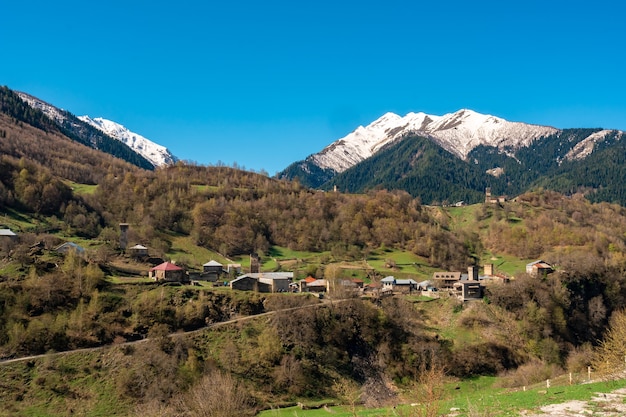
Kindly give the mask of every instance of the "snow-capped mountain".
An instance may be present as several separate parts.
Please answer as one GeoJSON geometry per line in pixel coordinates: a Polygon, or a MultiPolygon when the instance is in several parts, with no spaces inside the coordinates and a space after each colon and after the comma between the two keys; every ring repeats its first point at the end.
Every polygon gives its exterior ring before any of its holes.
{"type": "Polygon", "coordinates": [[[40,110],[47,116],[51,119],[55,121],[59,124],[63,124],[67,119],[67,112],[64,110],[56,107],[44,101],[23,92],[15,91],[16,94],[31,107],[40,110]]]}
{"type": "Polygon", "coordinates": [[[30,106],[40,110],[47,116],[58,124],[75,133],[80,137],[82,142],[97,149],[102,148],[97,144],[103,139],[95,137],[82,126],[83,123],[96,129],[107,137],[123,143],[140,156],[140,158],[146,162],[137,164],[142,167],[151,166],[160,166],[175,163],[178,159],[170,153],[168,149],[151,141],[140,135],[132,132],[120,124],[101,118],[91,118],[87,116],[77,117],[65,110],[59,108],[33,96],[16,90],[16,94],[30,106]]]}
{"type": "Polygon", "coordinates": [[[498,148],[517,148],[530,145],[536,139],[553,134],[559,130],[551,127],[534,125],[518,122],[510,122],[494,116],[480,114],[471,110],[463,109],[456,112],[440,116],[417,113],[410,113],[403,117],[390,112],[365,127],[361,126],[351,133],[328,146],[320,152],[306,159],[323,169],[331,169],[339,173],[370,157],[386,145],[399,140],[410,132],[431,138],[437,144],[460,158],[465,159],[471,150],[480,145],[486,145],[498,148]]]}
{"type": "Polygon", "coordinates": [[[112,121],[102,118],[91,118],[87,115],[78,117],[80,120],[91,125],[112,137],[124,143],[141,155],[150,161],[156,166],[160,166],[172,164],[178,160],[166,147],[159,145],[140,135],[131,131],[122,125],[112,121]]]}

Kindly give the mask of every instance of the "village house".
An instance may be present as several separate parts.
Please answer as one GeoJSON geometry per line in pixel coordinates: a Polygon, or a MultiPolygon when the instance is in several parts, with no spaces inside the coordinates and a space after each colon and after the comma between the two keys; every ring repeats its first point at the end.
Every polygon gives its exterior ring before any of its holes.
{"type": "Polygon", "coordinates": [[[186,273],[184,269],[172,263],[168,262],[163,263],[154,267],[149,270],[149,277],[158,282],[160,281],[169,282],[186,282],[187,278],[186,273]]]}
{"type": "Polygon", "coordinates": [[[445,271],[435,272],[434,271],[432,279],[437,287],[444,289],[449,289],[453,288],[453,284],[461,280],[462,273],[457,271],[453,272],[445,271]]]}
{"type": "Polygon", "coordinates": [[[232,274],[237,275],[241,273],[242,268],[241,264],[237,264],[232,263],[228,264],[227,263],[226,273],[230,275],[232,274]]]}
{"type": "Polygon", "coordinates": [[[223,265],[215,260],[211,260],[203,265],[203,272],[206,273],[210,273],[219,274],[223,273],[223,265]]]}
{"type": "Polygon", "coordinates": [[[412,279],[397,279],[393,276],[389,276],[381,279],[382,289],[383,291],[387,290],[388,291],[390,290],[396,292],[409,293],[413,291],[417,290],[418,283],[412,279]]]}
{"type": "MultiPolygon", "coordinates": [[[[460,272],[435,272],[433,275],[433,280],[439,289],[447,290],[448,294],[458,298],[463,301],[466,301],[476,299],[481,299],[483,296],[483,287],[480,282],[479,270],[478,266],[469,266],[467,275],[460,272]]],[[[492,272],[492,268],[487,270],[490,270],[488,271],[492,272]]]]}
{"type": "Polygon", "coordinates": [[[0,229],[0,238],[6,238],[12,240],[18,239],[17,238],[17,234],[10,230],[11,229],[6,229],[2,228],[4,229],[0,229]]]}
{"type": "Polygon", "coordinates": [[[218,281],[221,275],[225,272],[222,264],[214,260],[212,260],[202,265],[204,270],[199,275],[198,279],[205,280],[205,281],[214,282],[218,281]]]}
{"type": "Polygon", "coordinates": [[[365,284],[363,280],[362,279],[354,278],[355,279],[351,279],[351,281],[357,288],[362,289],[364,288],[364,284],[365,284]]]}
{"type": "Polygon", "coordinates": [[[140,258],[147,257],[148,255],[148,248],[140,244],[138,244],[129,248],[128,249],[128,254],[132,257],[136,258],[140,258]]]}
{"type": "Polygon", "coordinates": [[[488,204],[498,204],[505,203],[506,201],[506,196],[492,196],[491,189],[490,187],[487,187],[485,193],[485,203],[488,204]]]}
{"type": "Polygon", "coordinates": [[[307,279],[300,281],[301,292],[324,293],[329,292],[330,284],[328,280],[324,279],[315,279],[309,276],[307,279]],[[310,277],[313,280],[309,280],[310,277]]]}
{"type": "Polygon", "coordinates": [[[251,273],[245,274],[230,282],[230,288],[234,290],[265,292],[289,292],[289,284],[293,277],[293,272],[268,272],[266,273],[251,273]]]}
{"type": "Polygon", "coordinates": [[[546,262],[542,260],[537,260],[526,265],[526,273],[532,276],[544,276],[553,272],[554,270],[552,266],[546,262]]]}
{"type": "Polygon", "coordinates": [[[54,250],[59,253],[65,254],[65,255],[72,251],[73,251],[80,256],[83,256],[85,253],[85,249],[79,245],[75,243],[71,242],[66,242],[56,247],[54,250]]]}
{"type": "Polygon", "coordinates": [[[365,294],[370,294],[376,296],[380,294],[382,287],[381,283],[379,282],[372,282],[364,285],[363,292],[365,294]]]}
{"type": "Polygon", "coordinates": [[[483,295],[483,288],[478,280],[465,280],[457,282],[453,285],[453,289],[457,298],[462,301],[467,301],[471,300],[482,299],[483,295]]]}

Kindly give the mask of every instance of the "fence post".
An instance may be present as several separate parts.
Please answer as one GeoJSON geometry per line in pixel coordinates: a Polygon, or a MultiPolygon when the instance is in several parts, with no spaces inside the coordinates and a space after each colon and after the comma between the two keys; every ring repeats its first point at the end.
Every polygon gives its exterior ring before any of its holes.
{"type": "Polygon", "coordinates": [[[591,381],[591,368],[592,367],[588,366],[588,380],[591,381]]]}

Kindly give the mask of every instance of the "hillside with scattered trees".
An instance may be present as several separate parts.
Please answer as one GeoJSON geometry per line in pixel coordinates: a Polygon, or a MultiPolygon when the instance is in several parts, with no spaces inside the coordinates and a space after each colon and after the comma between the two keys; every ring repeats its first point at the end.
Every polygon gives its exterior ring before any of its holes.
{"type": "MultiPolygon", "coordinates": [[[[224,166],[209,167],[183,163],[150,171],[84,146],[34,120],[32,126],[6,113],[0,115],[0,225],[16,231],[19,238],[0,240],[0,402],[5,416],[58,415],[70,411],[87,415],[181,415],[250,415],[269,406],[327,399],[354,405],[354,393],[367,406],[384,406],[415,398],[416,388],[429,374],[451,382],[495,374],[504,388],[532,384],[565,372],[582,372],[591,364],[599,369],[603,358],[614,362],[626,304],[626,210],[622,206],[540,189],[504,202],[455,207],[425,205],[405,191],[371,190],[360,195],[312,190],[300,184],[224,166]],[[226,287],[160,285],[141,277],[147,265],[134,265],[119,246],[119,223],[130,224],[129,241],[145,243],[155,255],[169,261],[191,251],[239,260],[254,252],[271,261],[272,269],[294,271],[297,280],[309,274],[335,282],[358,275],[373,284],[386,274],[403,274],[422,281],[438,270],[459,271],[497,260],[496,269],[541,258],[555,266],[555,273],[533,278],[521,268],[508,272],[509,284],[488,285],[483,300],[464,304],[451,298],[430,299],[414,296],[360,298],[338,288],[325,300],[306,294],[267,294],[233,291],[226,287]],[[84,255],[58,253],[53,249],[64,241],[80,242],[87,248],[84,255]],[[99,348],[65,355],[52,354],[83,348],[99,348]],[[294,253],[288,263],[281,263],[281,252],[294,253]],[[50,355],[13,362],[6,361],[46,353],[50,355]],[[397,266],[394,255],[411,259],[397,266]]],[[[189,255],[182,264],[197,271],[207,260],[189,255]]],[[[427,143],[416,141],[425,159],[440,160],[427,143]]]]}

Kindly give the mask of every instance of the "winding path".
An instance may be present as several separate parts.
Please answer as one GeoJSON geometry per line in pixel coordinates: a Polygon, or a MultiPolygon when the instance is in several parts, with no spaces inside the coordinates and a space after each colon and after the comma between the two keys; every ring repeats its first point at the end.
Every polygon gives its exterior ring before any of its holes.
{"type": "MultiPolygon", "coordinates": [[[[168,337],[182,337],[198,333],[215,328],[225,326],[231,324],[269,316],[282,312],[286,312],[318,307],[324,307],[352,300],[353,299],[347,299],[333,300],[326,298],[320,303],[287,308],[248,316],[239,317],[221,322],[214,323],[198,329],[185,332],[177,332],[169,334],[168,337]]],[[[0,360],[0,366],[13,363],[52,357],[56,357],[76,353],[83,353],[97,351],[112,347],[133,345],[147,342],[152,339],[145,338],[139,340],[126,342],[117,344],[111,344],[88,348],[83,348],[65,351],[34,355],[10,359],[0,360]]]]}

